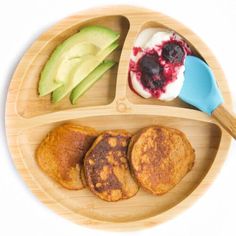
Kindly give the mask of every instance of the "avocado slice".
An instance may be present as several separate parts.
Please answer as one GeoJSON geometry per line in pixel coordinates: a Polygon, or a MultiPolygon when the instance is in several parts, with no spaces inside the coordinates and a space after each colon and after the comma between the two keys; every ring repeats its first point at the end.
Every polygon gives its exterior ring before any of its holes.
{"type": "Polygon", "coordinates": [[[85,56],[90,55],[95,55],[99,50],[96,46],[90,43],[80,43],[73,46],[73,47],[68,50],[60,61],[55,68],[56,68],[56,73],[54,78],[55,82],[61,83],[65,83],[65,81],[67,78],[67,76],[65,76],[65,70],[68,73],[72,66],[82,61],[85,56]]]}
{"type": "Polygon", "coordinates": [[[59,101],[69,93],[95,69],[110,53],[116,49],[119,45],[117,42],[115,42],[102,51],[100,51],[95,55],[88,55],[84,61],[83,59],[75,69],[71,71],[70,76],[66,81],[65,83],[55,90],[53,91],[52,96],[52,102],[57,102],[59,101]]]}
{"type": "Polygon", "coordinates": [[[77,57],[79,58],[74,58],[66,60],[63,60],[59,67],[58,66],[57,72],[55,78],[58,78],[58,80],[62,80],[61,82],[61,86],[64,83],[65,83],[65,79],[70,77],[70,74],[73,69],[79,65],[79,63],[81,63],[83,57],[77,57]],[[64,79],[64,82],[63,81],[64,79]]]}
{"type": "Polygon", "coordinates": [[[101,78],[104,73],[116,64],[116,62],[108,60],[102,63],[91,72],[86,78],[73,89],[70,96],[70,100],[72,104],[75,104],[77,102],[78,98],[82,96],[95,82],[101,78]]]}
{"type": "Polygon", "coordinates": [[[65,77],[60,76],[60,77],[56,76],[59,74],[57,72],[59,68],[61,68],[63,64],[67,62],[70,58],[81,57],[88,54],[95,54],[100,50],[96,46],[90,43],[85,42],[81,42],[72,46],[68,50],[64,51],[64,53],[61,52],[61,45],[58,46],[49,59],[41,73],[38,90],[39,88],[39,95],[42,96],[46,95],[54,90],[60,86],[61,86],[65,77]]]}
{"type": "Polygon", "coordinates": [[[77,33],[73,35],[67,39],[56,48],[45,65],[41,73],[39,82],[38,91],[40,96],[46,95],[50,93],[62,85],[62,81],[61,78],[56,80],[55,76],[57,69],[60,64],[65,58],[69,58],[78,56],[77,54],[80,50],[84,51],[83,49],[87,47],[87,51],[92,51],[95,55],[94,50],[97,51],[105,49],[119,38],[119,33],[115,32],[108,28],[101,26],[88,26],[83,28],[77,33]]]}

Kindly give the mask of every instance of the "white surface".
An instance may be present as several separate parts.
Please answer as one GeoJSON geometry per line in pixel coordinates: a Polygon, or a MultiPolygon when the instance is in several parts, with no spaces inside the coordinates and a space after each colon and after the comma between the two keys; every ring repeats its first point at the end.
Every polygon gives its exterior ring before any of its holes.
{"type": "MultiPolygon", "coordinates": [[[[4,119],[4,109],[7,90],[11,76],[16,65],[23,53],[28,47],[42,32],[60,19],[92,5],[116,3],[132,3],[132,1],[125,0],[119,1],[106,1],[92,0],[88,1],[64,0],[51,1],[47,0],[8,0],[0,2],[0,27],[1,31],[0,46],[0,70],[1,118],[1,127],[0,144],[1,148],[0,169],[0,235],[22,235],[26,236],[51,235],[63,236],[84,235],[108,236],[121,234],[92,230],[75,224],[57,215],[40,203],[28,189],[15,169],[10,157],[5,140],[4,119]]],[[[135,5],[145,6],[167,14],[182,22],[202,37],[218,58],[225,72],[231,90],[234,95],[234,111],[236,111],[236,82],[235,67],[236,43],[236,4],[236,0],[208,1],[204,0],[186,1],[181,0],[143,1],[135,0],[135,5]]],[[[235,221],[236,203],[236,189],[235,185],[236,175],[236,142],[233,142],[227,159],[218,177],[203,197],[199,200],[189,209],[169,222],[144,231],[129,233],[123,235],[156,235],[160,236],[169,235],[181,236],[204,235],[236,235],[235,221]]]]}

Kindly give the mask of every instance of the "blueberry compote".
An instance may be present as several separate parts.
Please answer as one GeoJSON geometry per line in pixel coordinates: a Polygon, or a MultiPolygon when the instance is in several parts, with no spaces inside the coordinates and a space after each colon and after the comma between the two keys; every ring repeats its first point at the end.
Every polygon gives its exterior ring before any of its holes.
{"type": "Polygon", "coordinates": [[[175,42],[169,42],[165,44],[164,45],[162,49],[162,54],[163,60],[164,58],[167,62],[174,63],[183,63],[183,60],[185,55],[184,48],[183,50],[182,46],[175,42]]]}
{"type": "Polygon", "coordinates": [[[191,52],[186,43],[182,40],[176,40],[174,36],[169,40],[165,41],[160,45],[155,46],[154,48],[150,48],[144,49],[140,47],[133,47],[133,55],[138,57],[138,60],[135,61],[131,60],[130,63],[130,71],[134,72],[137,80],[141,83],[144,89],[150,93],[152,97],[160,98],[161,94],[166,92],[166,88],[168,84],[176,80],[178,76],[179,69],[183,66],[186,55],[191,53],[191,52]]]}
{"type": "Polygon", "coordinates": [[[161,89],[163,87],[164,83],[164,79],[162,74],[163,68],[159,63],[158,58],[160,57],[156,54],[145,54],[139,61],[139,66],[140,70],[142,73],[141,78],[141,82],[143,85],[145,87],[151,90],[157,89],[161,89]]]}

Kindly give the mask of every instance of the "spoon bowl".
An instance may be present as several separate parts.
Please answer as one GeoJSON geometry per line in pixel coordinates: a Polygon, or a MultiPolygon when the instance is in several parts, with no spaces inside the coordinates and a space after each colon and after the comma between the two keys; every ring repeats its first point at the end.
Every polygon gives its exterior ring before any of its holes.
{"type": "Polygon", "coordinates": [[[187,56],[185,62],[185,81],[179,96],[182,100],[196,107],[206,113],[211,114],[219,105],[223,103],[223,98],[215,80],[214,75],[209,67],[205,62],[198,58],[194,56],[187,56]]]}
{"type": "Polygon", "coordinates": [[[178,97],[185,102],[194,106],[209,115],[213,115],[230,134],[236,139],[236,120],[234,116],[222,105],[224,101],[219,88],[217,84],[213,73],[208,65],[202,60],[194,56],[187,56],[185,62],[185,81],[178,97]]]}

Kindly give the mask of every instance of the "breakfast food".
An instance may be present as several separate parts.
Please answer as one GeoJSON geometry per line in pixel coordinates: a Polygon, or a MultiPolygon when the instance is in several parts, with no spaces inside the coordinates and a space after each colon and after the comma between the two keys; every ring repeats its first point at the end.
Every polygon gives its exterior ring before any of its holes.
{"type": "MultiPolygon", "coordinates": [[[[117,41],[120,35],[108,28],[101,26],[88,26],[83,28],[77,33],[68,38],[55,49],[43,69],[41,73],[38,88],[39,95],[42,96],[52,93],[52,102],[58,102],[67,95],[83,81],[93,72],[95,68],[101,64],[109,54],[113,52],[119,45],[117,41]]],[[[89,83],[90,87],[94,83],[89,83]]],[[[99,78],[104,73],[100,74],[99,78]]]]}
{"type": "Polygon", "coordinates": [[[44,172],[67,189],[76,190],[82,189],[86,186],[97,196],[103,200],[111,202],[130,198],[138,192],[139,185],[150,192],[156,195],[160,195],[166,193],[174,187],[193,167],[195,156],[194,150],[184,134],[180,131],[175,129],[161,126],[151,126],[140,130],[133,136],[125,130],[117,130],[105,131],[100,134],[92,128],[73,124],[64,124],[51,131],[41,143],[36,152],[36,159],[39,165],[44,172]]]}
{"type": "Polygon", "coordinates": [[[184,134],[180,131],[175,129],[161,126],[152,126],[142,130],[132,137],[129,147],[128,156],[133,174],[138,182],[143,188],[156,195],[160,195],[166,193],[179,183],[184,176],[192,169],[195,158],[195,154],[194,150],[184,134]]]}
{"type": "Polygon", "coordinates": [[[127,151],[129,142],[131,135],[123,130],[117,130],[115,131],[107,131],[101,134],[96,140],[86,155],[84,160],[84,164],[85,176],[88,186],[92,192],[100,198],[107,201],[116,201],[129,198],[135,195],[138,190],[138,186],[132,177],[130,173],[129,166],[127,158],[127,151]]]}
{"type": "Polygon", "coordinates": [[[65,124],[56,128],[50,132],[47,136],[41,143],[36,152],[36,159],[39,165],[44,172],[67,189],[75,190],[82,189],[84,185],[81,178],[83,178],[81,171],[83,167],[83,158],[97,136],[98,132],[92,128],[70,124],[65,124]]]}
{"type": "Polygon", "coordinates": [[[178,96],[182,87],[184,80],[184,62],[187,54],[191,54],[191,50],[183,39],[179,35],[172,31],[158,28],[148,28],[141,32],[137,38],[133,48],[130,60],[129,73],[129,81],[131,89],[144,98],[154,97],[160,100],[167,101],[174,99],[178,96]]]}

